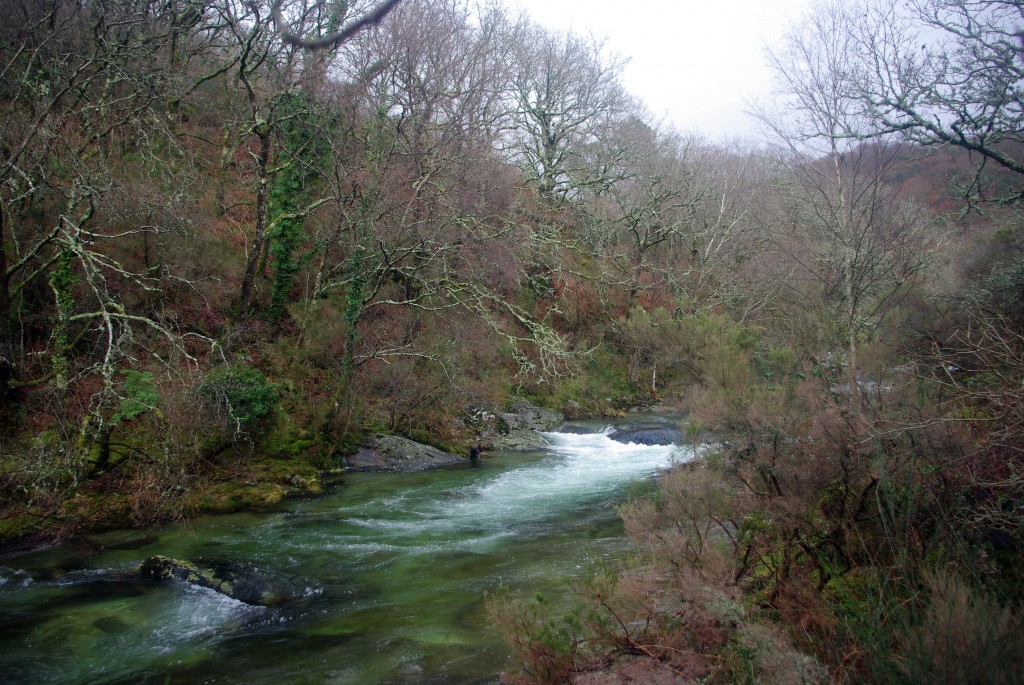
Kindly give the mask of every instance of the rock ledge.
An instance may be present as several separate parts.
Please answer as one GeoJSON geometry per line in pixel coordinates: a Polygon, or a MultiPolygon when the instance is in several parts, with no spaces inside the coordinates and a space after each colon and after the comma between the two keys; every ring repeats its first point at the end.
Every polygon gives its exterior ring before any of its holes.
{"type": "Polygon", "coordinates": [[[357,453],[346,457],[345,464],[348,469],[354,471],[390,471],[407,472],[427,470],[467,462],[466,458],[399,436],[380,434],[375,434],[366,440],[357,453]]]}

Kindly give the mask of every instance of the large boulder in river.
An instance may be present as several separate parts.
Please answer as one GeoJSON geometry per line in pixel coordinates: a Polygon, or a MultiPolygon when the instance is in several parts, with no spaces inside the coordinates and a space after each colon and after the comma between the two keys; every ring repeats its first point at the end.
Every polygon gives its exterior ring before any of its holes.
{"type": "Polygon", "coordinates": [[[497,420],[492,425],[490,430],[484,431],[483,436],[491,449],[506,451],[531,451],[544,448],[548,443],[540,432],[553,430],[564,422],[564,416],[556,411],[538,407],[524,400],[513,405],[509,411],[493,415],[497,420]]]}
{"type": "Polygon", "coordinates": [[[516,429],[504,434],[495,435],[489,439],[489,449],[504,451],[532,451],[542,449],[548,446],[548,442],[541,433],[535,430],[516,429]]]}
{"type": "Polygon", "coordinates": [[[539,407],[525,401],[520,401],[510,407],[509,411],[493,413],[482,407],[468,407],[472,425],[475,429],[479,439],[487,449],[503,451],[532,451],[544,448],[548,443],[540,432],[553,430],[564,422],[564,416],[556,411],[539,407]]]}
{"type": "Polygon", "coordinates": [[[683,438],[682,432],[678,426],[668,423],[657,422],[653,423],[634,423],[617,426],[609,435],[610,439],[623,443],[631,443],[645,445],[669,445],[681,443],[683,438]]]}
{"type": "Polygon", "coordinates": [[[544,431],[550,431],[559,426],[564,420],[564,416],[556,411],[538,407],[526,401],[522,401],[513,405],[508,412],[499,415],[510,431],[521,430],[544,431]]]}
{"type": "Polygon", "coordinates": [[[400,436],[376,434],[366,440],[357,453],[346,457],[344,462],[349,469],[360,471],[418,471],[464,463],[466,458],[400,436]]]}
{"type": "Polygon", "coordinates": [[[210,589],[244,603],[253,605],[270,606],[283,602],[286,598],[274,585],[271,580],[256,573],[244,573],[225,567],[212,568],[191,562],[158,555],[146,559],[139,569],[139,575],[144,578],[156,580],[175,580],[210,589]]]}

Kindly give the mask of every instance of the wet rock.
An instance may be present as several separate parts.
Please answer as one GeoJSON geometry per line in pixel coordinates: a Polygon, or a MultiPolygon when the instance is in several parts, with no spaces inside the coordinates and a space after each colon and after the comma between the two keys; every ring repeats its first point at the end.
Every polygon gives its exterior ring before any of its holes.
{"type": "Polygon", "coordinates": [[[651,424],[639,423],[627,424],[616,427],[609,435],[610,439],[623,443],[631,443],[645,445],[669,445],[681,443],[683,438],[682,431],[676,426],[670,423],[649,423],[651,424]]]}
{"type": "Polygon", "coordinates": [[[559,412],[538,407],[527,402],[523,401],[513,405],[508,412],[485,415],[486,420],[478,422],[486,425],[480,432],[481,439],[489,449],[504,451],[532,451],[546,447],[548,443],[539,432],[550,431],[561,425],[565,417],[559,412]]]}
{"type": "Polygon", "coordinates": [[[274,587],[270,579],[254,573],[244,573],[224,567],[211,568],[188,561],[175,559],[159,555],[147,558],[139,568],[139,574],[142,578],[156,580],[175,580],[210,589],[244,603],[252,605],[271,606],[281,603],[287,599],[281,592],[274,587]]]}
{"type": "Polygon", "coordinates": [[[420,443],[399,436],[376,434],[367,439],[356,454],[345,457],[345,464],[350,470],[365,471],[419,471],[468,462],[466,458],[420,443]]]}
{"type": "Polygon", "coordinates": [[[510,412],[499,414],[509,431],[519,430],[550,431],[559,426],[564,421],[564,416],[560,413],[553,410],[537,407],[528,402],[523,401],[517,403],[511,407],[510,412]]]}
{"type": "Polygon", "coordinates": [[[28,587],[32,582],[32,576],[27,571],[20,569],[14,569],[4,566],[0,566],[0,586],[24,588],[28,587]]]}
{"type": "Polygon", "coordinates": [[[541,449],[548,445],[546,439],[538,432],[534,430],[512,430],[505,434],[497,435],[490,439],[489,444],[491,449],[503,451],[527,451],[541,449]]]}
{"type": "Polygon", "coordinates": [[[563,422],[564,416],[559,412],[539,407],[525,401],[515,403],[507,412],[491,412],[487,408],[477,405],[469,405],[466,410],[471,419],[468,423],[475,431],[478,439],[488,450],[513,451],[531,451],[547,447],[547,442],[538,432],[553,430],[563,422]]]}

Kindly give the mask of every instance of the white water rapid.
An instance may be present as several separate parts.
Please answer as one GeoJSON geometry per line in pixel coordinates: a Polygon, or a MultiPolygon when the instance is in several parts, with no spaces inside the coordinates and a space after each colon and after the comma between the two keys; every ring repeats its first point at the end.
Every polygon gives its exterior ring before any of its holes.
{"type": "Polygon", "coordinates": [[[477,464],[420,473],[350,474],[339,488],[324,497],[286,502],[278,511],[199,518],[186,527],[122,532],[93,540],[88,552],[71,545],[0,560],[0,681],[15,683],[155,683],[176,682],[243,683],[317,682],[368,685],[434,682],[490,685],[507,663],[507,649],[488,617],[484,596],[502,586],[523,595],[567,593],[566,579],[586,576],[592,563],[612,563],[628,551],[613,505],[626,498],[632,485],[673,464],[693,458],[688,447],[625,444],[609,439],[610,428],[590,427],[591,433],[545,432],[549,447],[531,453],[488,453],[477,464]],[[175,583],[143,583],[131,574],[145,558],[156,554],[236,568],[273,579],[290,599],[272,608],[248,606],[212,591],[175,583]]]}

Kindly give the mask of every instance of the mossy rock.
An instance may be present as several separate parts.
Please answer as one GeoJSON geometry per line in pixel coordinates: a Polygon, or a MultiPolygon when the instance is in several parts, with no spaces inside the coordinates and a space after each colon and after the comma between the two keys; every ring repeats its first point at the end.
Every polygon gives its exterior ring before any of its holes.
{"type": "Polygon", "coordinates": [[[262,606],[271,606],[282,603],[286,598],[267,578],[241,572],[221,566],[216,568],[158,555],[148,558],[139,568],[139,575],[145,579],[179,581],[210,589],[247,604],[262,606]]]}
{"type": "Polygon", "coordinates": [[[564,417],[560,412],[536,406],[526,401],[520,401],[512,405],[509,412],[500,414],[499,418],[503,421],[509,431],[519,430],[551,431],[564,421],[564,417]]]}
{"type": "Polygon", "coordinates": [[[308,463],[299,459],[287,460],[271,458],[259,461],[253,464],[251,472],[252,478],[259,483],[272,483],[286,486],[289,490],[288,494],[301,495],[316,495],[323,494],[323,488],[320,470],[308,463]]]}

